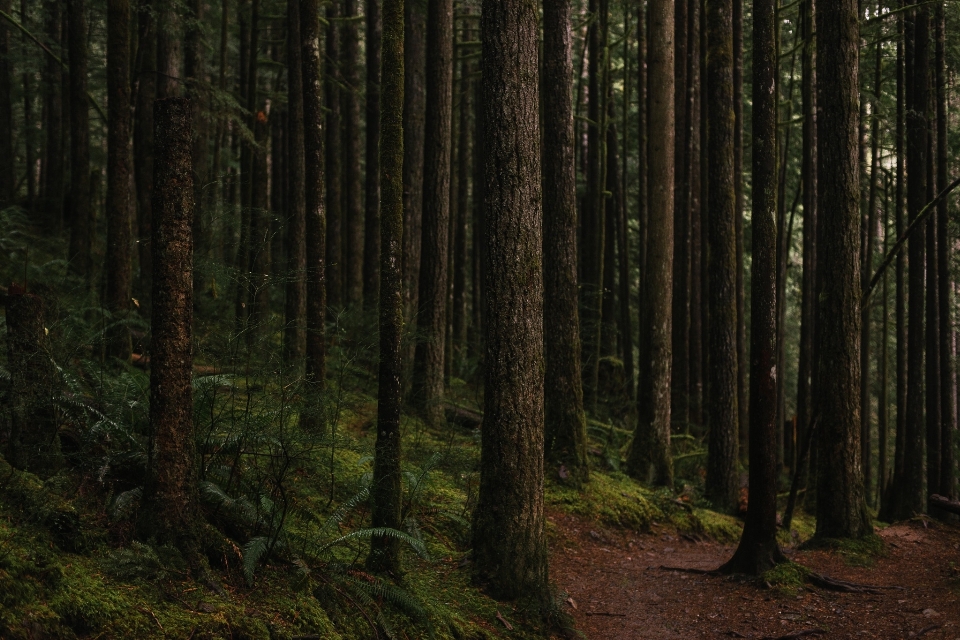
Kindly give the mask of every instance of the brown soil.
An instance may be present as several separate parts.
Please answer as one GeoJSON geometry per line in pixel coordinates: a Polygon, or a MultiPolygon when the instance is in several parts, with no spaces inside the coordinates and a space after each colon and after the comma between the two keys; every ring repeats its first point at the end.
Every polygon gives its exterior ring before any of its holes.
{"type": "Polygon", "coordinates": [[[856,563],[874,566],[852,566],[851,558],[834,551],[784,549],[790,559],[816,572],[841,580],[883,587],[872,593],[843,593],[806,585],[793,595],[741,578],[664,570],[664,566],[712,570],[731,557],[734,546],[684,537],[665,527],[655,527],[652,535],[610,530],[567,514],[551,513],[550,519],[561,533],[554,542],[551,560],[551,577],[568,597],[566,608],[574,616],[578,630],[591,640],[624,639],[763,638],[916,638],[960,640],[960,527],[923,520],[903,522],[879,531],[886,544],[886,554],[856,563]]]}

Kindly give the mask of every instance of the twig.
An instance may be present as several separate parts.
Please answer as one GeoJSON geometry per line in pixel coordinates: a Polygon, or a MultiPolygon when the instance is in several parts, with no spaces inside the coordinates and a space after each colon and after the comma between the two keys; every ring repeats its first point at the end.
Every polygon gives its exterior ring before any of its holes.
{"type": "Polygon", "coordinates": [[[703,575],[719,575],[718,570],[708,569],[691,568],[681,567],[675,567],[662,565],[658,568],[665,571],[670,571],[703,575]]]}
{"type": "Polygon", "coordinates": [[[922,636],[930,632],[938,629],[943,626],[940,624],[932,624],[922,629],[918,632],[913,637],[917,638],[922,636]]]}
{"type": "Polygon", "coordinates": [[[153,611],[148,608],[144,607],[137,607],[141,612],[146,613],[151,617],[158,626],[161,631],[165,633],[165,631],[162,625],[157,617],[153,611]]]}
{"type": "Polygon", "coordinates": [[[503,617],[499,611],[496,612],[496,617],[505,627],[509,631],[513,631],[513,626],[503,617]]]}

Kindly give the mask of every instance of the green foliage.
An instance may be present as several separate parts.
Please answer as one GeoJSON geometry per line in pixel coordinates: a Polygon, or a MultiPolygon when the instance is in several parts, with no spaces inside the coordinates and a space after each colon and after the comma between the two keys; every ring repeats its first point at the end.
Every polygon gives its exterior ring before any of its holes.
{"type": "Polygon", "coordinates": [[[797,594],[804,586],[810,571],[801,565],[791,562],[784,562],[777,565],[760,576],[759,580],[770,588],[776,590],[784,595],[793,596],[797,594]]]}

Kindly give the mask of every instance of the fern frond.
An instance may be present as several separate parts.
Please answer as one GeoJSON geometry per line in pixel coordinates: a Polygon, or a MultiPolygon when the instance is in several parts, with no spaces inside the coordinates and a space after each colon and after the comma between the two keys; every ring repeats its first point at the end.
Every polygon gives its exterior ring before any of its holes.
{"type": "Polygon", "coordinates": [[[118,494],[114,500],[110,509],[110,516],[116,519],[126,517],[129,513],[133,505],[139,502],[142,497],[142,487],[138,487],[118,494]]]}
{"type": "Polygon", "coordinates": [[[244,546],[242,552],[244,575],[249,585],[252,587],[255,570],[260,561],[270,548],[270,539],[263,536],[258,536],[250,539],[244,546]]]}

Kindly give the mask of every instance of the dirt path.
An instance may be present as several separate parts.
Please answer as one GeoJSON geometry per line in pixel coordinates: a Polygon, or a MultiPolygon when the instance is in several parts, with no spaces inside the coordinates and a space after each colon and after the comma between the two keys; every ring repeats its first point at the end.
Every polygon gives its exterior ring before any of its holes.
{"type": "Polygon", "coordinates": [[[843,580],[888,587],[875,593],[840,593],[809,587],[792,596],[733,578],[666,571],[661,566],[715,569],[731,556],[735,547],[679,537],[673,531],[643,535],[627,532],[606,530],[572,516],[554,513],[549,517],[564,534],[554,546],[551,561],[552,578],[571,598],[567,606],[576,619],[578,629],[592,640],[635,639],[750,638],[915,638],[960,640],[960,527],[910,521],[882,530],[888,553],[876,559],[873,567],[857,567],[835,552],[786,550],[791,559],[815,571],[843,580]]]}

